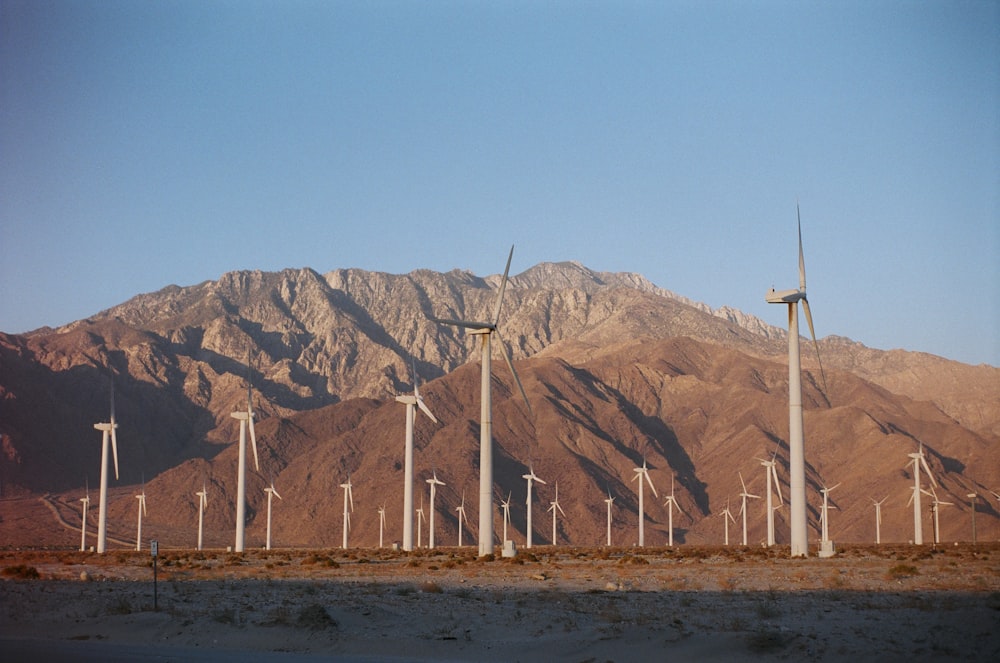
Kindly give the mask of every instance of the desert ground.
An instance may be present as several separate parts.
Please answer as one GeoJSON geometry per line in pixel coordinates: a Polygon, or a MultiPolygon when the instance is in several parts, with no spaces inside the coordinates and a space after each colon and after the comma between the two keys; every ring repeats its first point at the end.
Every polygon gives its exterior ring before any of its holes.
{"type": "Polygon", "coordinates": [[[150,552],[112,550],[106,554],[53,550],[0,550],[0,645],[17,656],[72,660],[589,661],[764,660],[877,661],[1000,660],[1000,543],[974,546],[845,546],[832,558],[789,559],[787,548],[693,547],[629,549],[542,547],[519,551],[517,558],[477,558],[473,547],[398,552],[387,549],[259,550],[236,554],[220,550],[159,550],[155,575],[150,552]]]}

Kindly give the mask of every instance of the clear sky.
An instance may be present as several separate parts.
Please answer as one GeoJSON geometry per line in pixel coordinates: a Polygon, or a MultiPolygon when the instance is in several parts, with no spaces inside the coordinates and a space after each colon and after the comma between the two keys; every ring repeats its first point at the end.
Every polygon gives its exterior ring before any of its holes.
{"type": "Polygon", "coordinates": [[[0,330],[11,332],[61,325],[170,284],[192,285],[236,269],[361,268],[401,274],[419,268],[498,273],[513,242],[513,274],[542,261],[576,260],[595,270],[640,272],[658,285],[715,307],[727,304],[784,327],[784,308],[764,303],[765,290],[797,286],[796,201],[801,207],[809,292],[818,335],[839,334],[881,349],[904,348],[1000,367],[1000,3],[955,1],[721,2],[443,2],[1,0],[0,25],[0,330]]]}

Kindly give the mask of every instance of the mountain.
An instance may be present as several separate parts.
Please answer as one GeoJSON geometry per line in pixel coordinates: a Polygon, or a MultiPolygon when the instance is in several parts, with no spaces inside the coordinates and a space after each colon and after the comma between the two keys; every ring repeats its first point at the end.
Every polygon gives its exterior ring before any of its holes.
{"type": "MultiPolygon", "coordinates": [[[[251,354],[262,468],[250,478],[249,541],[263,537],[263,488],[272,478],[284,498],[275,509],[274,538],[286,545],[334,545],[340,542],[341,482],[351,472],[358,509],[351,541],[377,543],[377,504],[401,504],[403,411],[392,397],[412,387],[411,359],[425,385],[421,389],[442,425],[418,418],[416,464],[421,481],[435,468],[448,486],[439,492],[439,541],[452,541],[462,490],[477,491],[479,366],[476,347],[461,330],[433,323],[429,316],[487,319],[500,277],[420,270],[402,276],[345,268],[322,275],[307,268],[278,272],[234,272],[196,286],[163,288],[61,328],[22,335],[0,334],[0,485],[5,513],[43,493],[56,493],[48,505],[73,523],[82,487],[98,483],[99,435],[92,425],[107,418],[110,378],[114,374],[122,475],[113,492],[109,513],[127,539],[135,508],[134,485],[145,479],[150,512],[143,527],[187,546],[197,520],[196,490],[209,483],[206,537],[220,546],[230,540],[234,514],[236,421],[228,415],[246,400],[247,350],[251,354]]],[[[758,460],[777,450],[781,480],[787,486],[787,337],[783,331],[733,309],[713,309],[655,286],[639,274],[596,272],[570,262],[539,264],[510,279],[501,326],[533,405],[530,413],[511,394],[507,367],[494,363],[494,415],[496,495],[514,495],[514,528],[523,535],[525,486],[520,478],[529,462],[548,483],[536,492],[535,541],[551,538],[551,523],[543,515],[556,479],[567,516],[559,539],[590,545],[604,540],[606,492],[616,495],[616,539],[626,544],[635,538],[637,508],[632,468],[646,459],[661,492],[675,476],[677,497],[689,517],[675,517],[676,540],[721,542],[720,509],[739,492],[738,471],[758,495],[764,491],[758,460]]],[[[987,496],[1000,487],[997,446],[1000,441],[1000,368],[966,365],[921,353],[876,350],[833,335],[819,342],[828,387],[824,392],[810,344],[803,347],[810,524],[817,522],[818,487],[843,483],[831,496],[841,510],[830,517],[833,539],[870,540],[875,534],[870,497],[892,496],[883,508],[885,541],[913,537],[906,455],[922,442],[940,486],[942,529],[948,536],[969,538],[969,487],[987,496]]],[[[660,500],[647,507],[651,540],[663,539],[666,515],[660,500]]],[[[995,501],[979,503],[980,531],[1000,530],[995,501]]],[[[763,505],[751,504],[751,539],[763,538],[763,505]]],[[[778,541],[788,538],[779,510],[778,541]]],[[[52,540],[75,540],[56,528],[52,540]]],[[[19,536],[6,526],[5,539],[19,536]]]]}

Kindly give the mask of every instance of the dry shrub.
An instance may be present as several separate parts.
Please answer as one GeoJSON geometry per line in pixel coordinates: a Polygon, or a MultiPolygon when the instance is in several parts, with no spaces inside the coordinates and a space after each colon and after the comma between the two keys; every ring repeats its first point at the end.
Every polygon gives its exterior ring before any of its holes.
{"type": "Polygon", "coordinates": [[[909,564],[899,563],[889,568],[887,572],[888,579],[893,580],[897,580],[912,577],[920,574],[916,566],[909,564]]]}
{"type": "Polygon", "coordinates": [[[19,579],[39,579],[40,575],[35,567],[22,564],[5,568],[1,571],[3,576],[19,579]]]}

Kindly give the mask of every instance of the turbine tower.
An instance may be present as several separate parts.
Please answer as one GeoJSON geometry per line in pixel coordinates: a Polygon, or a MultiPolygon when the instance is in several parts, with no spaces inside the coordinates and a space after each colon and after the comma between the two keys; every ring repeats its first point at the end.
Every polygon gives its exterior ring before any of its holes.
{"type": "Polygon", "coordinates": [[[875,508],[876,534],[876,538],[875,542],[877,546],[881,544],[880,536],[880,527],[882,522],[881,509],[882,504],[889,498],[887,496],[879,501],[872,499],[871,500],[875,508]]]}
{"type": "Polygon", "coordinates": [[[246,452],[247,430],[249,428],[255,464],[255,468],[259,471],[259,466],[254,425],[254,413],[252,409],[252,385],[251,376],[250,353],[248,348],[247,359],[247,410],[230,413],[232,417],[240,421],[240,432],[238,458],[238,477],[237,496],[235,552],[239,553],[244,551],[246,511],[246,452]]]}
{"type": "Polygon", "coordinates": [[[350,512],[354,510],[352,487],[351,480],[349,475],[347,482],[340,484],[340,488],[344,489],[343,527],[343,533],[342,548],[347,550],[348,544],[348,535],[350,528],[350,512]],[[349,511],[348,504],[350,508],[349,511]]]}
{"type": "Polygon", "coordinates": [[[558,482],[555,483],[555,496],[554,501],[550,502],[550,508],[547,510],[552,512],[553,517],[553,521],[552,525],[553,527],[552,544],[553,546],[557,545],[557,510],[565,516],[566,515],[558,501],[558,482]]]}
{"type": "Polygon", "coordinates": [[[86,532],[88,511],[90,499],[89,496],[89,484],[88,484],[86,493],[84,498],[80,498],[82,505],[81,545],[80,550],[82,552],[86,550],[86,532]]]}
{"type": "Polygon", "coordinates": [[[731,512],[729,499],[727,496],[726,508],[721,512],[718,515],[723,518],[724,524],[724,542],[725,546],[729,547],[729,528],[728,530],[729,521],[732,521],[734,525],[736,522],[731,512]]]}
{"type": "Polygon", "coordinates": [[[914,487],[908,505],[912,501],[914,512],[914,545],[923,545],[922,526],[921,499],[921,493],[927,493],[921,488],[920,477],[920,466],[924,468],[931,482],[932,487],[937,485],[927,464],[922,449],[922,442],[918,447],[918,452],[908,454],[913,466],[914,487]]]}
{"type": "Polygon", "coordinates": [[[422,547],[422,536],[421,536],[423,524],[426,519],[426,517],[423,505],[423,496],[421,493],[421,501],[419,509],[416,510],[417,518],[416,526],[417,530],[417,548],[422,547]]]}
{"type": "Polygon", "coordinates": [[[509,492],[508,499],[500,503],[503,511],[503,537],[505,542],[507,541],[508,529],[510,522],[510,509],[512,494],[513,493],[509,492]]]}
{"type": "Polygon", "coordinates": [[[673,547],[673,508],[675,508],[681,513],[687,515],[680,506],[675,497],[674,492],[674,477],[671,475],[671,491],[669,495],[665,496],[665,501],[664,506],[666,506],[668,510],[668,546],[673,547]]]}
{"type": "Polygon", "coordinates": [[[632,480],[639,480],[638,493],[639,526],[638,531],[638,547],[644,547],[644,522],[645,518],[644,509],[644,499],[643,478],[647,482],[655,497],[659,497],[649,476],[648,468],[644,457],[642,467],[634,468],[636,474],[632,480]]]}
{"type": "Polygon", "coordinates": [[[774,546],[776,542],[775,531],[775,522],[774,517],[775,509],[772,503],[772,478],[778,494],[779,500],[779,505],[783,504],[783,500],[776,469],[776,451],[770,460],[757,459],[765,469],[766,481],[767,528],[767,547],[774,546]]]}
{"type": "Polygon", "coordinates": [[[612,536],[611,532],[612,528],[612,506],[615,499],[611,494],[609,489],[608,498],[604,500],[607,506],[607,545],[609,548],[612,544],[612,536]]]}
{"type": "Polygon", "coordinates": [[[825,544],[829,541],[829,518],[828,514],[829,510],[829,493],[840,485],[842,485],[839,483],[829,488],[824,485],[820,492],[823,494],[823,501],[821,517],[822,522],[821,537],[821,542],[825,544]]]}
{"type": "Polygon", "coordinates": [[[385,504],[381,504],[378,509],[379,517],[379,549],[383,548],[384,542],[383,536],[386,522],[385,513],[386,508],[385,504]]]}
{"type": "Polygon", "coordinates": [[[971,515],[972,523],[972,541],[973,545],[977,545],[976,512],[976,506],[979,493],[973,492],[966,495],[970,500],[971,515]]]}
{"type": "Polygon", "coordinates": [[[939,507],[942,505],[953,505],[953,503],[940,501],[936,494],[936,490],[933,487],[931,491],[932,501],[932,509],[934,525],[934,543],[938,545],[941,541],[940,539],[939,518],[939,507]]]}
{"type": "Polygon", "coordinates": [[[445,486],[446,484],[438,479],[435,471],[432,478],[425,480],[430,486],[429,526],[429,549],[435,549],[435,498],[437,486],[445,486]]]}
{"type": "Polygon", "coordinates": [[[463,521],[465,521],[465,492],[463,491],[461,504],[456,508],[458,520],[458,547],[462,547],[462,539],[463,521]]]}
{"type": "Polygon", "coordinates": [[[267,506],[267,516],[266,539],[266,550],[271,550],[271,525],[272,503],[272,497],[277,497],[279,500],[282,499],[275,489],[274,484],[272,479],[271,485],[263,490],[268,493],[267,506]]]}
{"type": "Polygon", "coordinates": [[[491,404],[491,338],[496,333],[501,349],[501,353],[530,412],[531,408],[522,384],[515,370],[510,356],[507,351],[498,327],[502,303],[514,247],[512,246],[496,297],[491,322],[466,321],[462,320],[431,318],[433,322],[466,328],[470,334],[481,336],[481,407],[480,430],[480,463],[479,546],[478,555],[483,556],[494,552],[493,524],[495,513],[493,499],[493,450],[491,404]]]}
{"type": "Polygon", "coordinates": [[[147,515],[145,490],[143,485],[141,493],[135,496],[138,500],[137,533],[137,539],[136,550],[141,552],[141,543],[142,521],[144,515],[147,515]]]}
{"type": "Polygon", "coordinates": [[[742,499],[742,503],[740,511],[742,515],[742,532],[743,536],[742,541],[742,546],[747,546],[747,499],[759,499],[759,496],[748,493],[743,479],[741,473],[738,473],[742,488],[742,491],[740,495],[742,499]]]}
{"type": "Polygon", "coordinates": [[[406,417],[404,479],[403,530],[403,538],[402,547],[404,551],[413,551],[414,503],[413,499],[414,493],[413,455],[415,414],[418,407],[429,418],[436,424],[438,421],[431,412],[424,402],[419,393],[415,363],[412,363],[413,387],[413,394],[396,396],[396,401],[406,405],[406,417]]]}
{"type": "MultiPolygon", "coordinates": [[[[768,303],[786,304],[788,308],[789,372],[789,485],[791,557],[808,556],[808,547],[804,443],[798,315],[798,304],[801,300],[819,361],[819,350],[806,293],[806,273],[802,246],[801,223],[797,204],[799,251],[799,289],[775,291],[773,287],[767,292],[765,298],[768,303]]],[[[825,391],[825,376],[819,363],[825,391]]]]}
{"type": "Polygon", "coordinates": [[[537,482],[544,485],[546,482],[535,475],[533,467],[529,466],[529,473],[521,477],[527,480],[527,494],[526,505],[527,509],[526,525],[527,529],[526,540],[526,549],[532,548],[532,483],[537,482]]]}
{"type": "Polygon", "coordinates": [[[114,381],[112,376],[110,391],[110,422],[93,424],[95,429],[102,431],[102,441],[101,472],[99,502],[99,516],[97,546],[97,552],[102,555],[106,549],[107,515],[108,456],[109,439],[113,456],[116,481],[119,477],[116,434],[117,424],[115,414],[114,381]]]}
{"type": "Polygon", "coordinates": [[[197,549],[202,551],[203,537],[203,515],[204,511],[207,507],[207,489],[203,483],[203,490],[195,493],[199,498],[199,504],[198,537],[197,549]]]}

